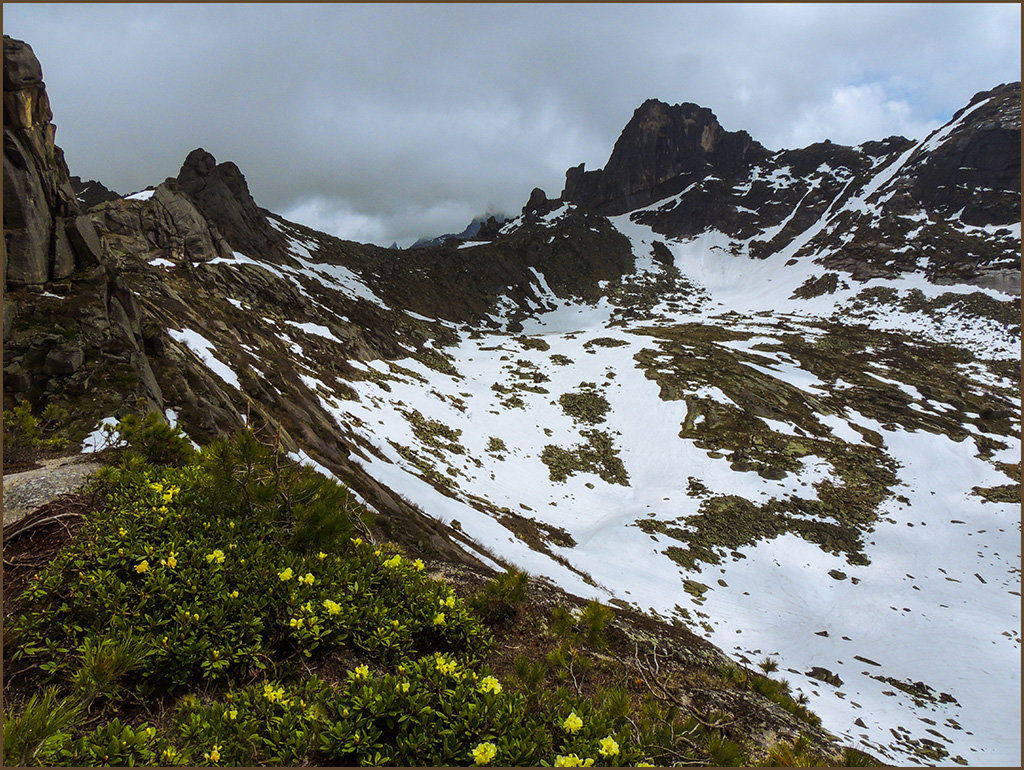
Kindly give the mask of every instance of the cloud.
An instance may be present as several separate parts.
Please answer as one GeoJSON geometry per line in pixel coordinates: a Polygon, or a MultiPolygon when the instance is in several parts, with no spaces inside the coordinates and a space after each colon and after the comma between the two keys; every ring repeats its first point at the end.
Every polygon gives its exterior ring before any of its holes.
{"type": "Polygon", "coordinates": [[[76,5],[4,4],[5,32],[32,44],[42,63],[61,143],[73,172],[127,192],[175,175],[186,153],[198,146],[240,165],[259,204],[279,212],[302,212],[309,224],[350,238],[405,245],[419,236],[458,231],[487,208],[515,214],[536,186],[559,195],[567,168],[584,161],[589,169],[603,166],[619,133],[637,106],[649,97],[709,106],[728,130],[744,129],[769,148],[792,147],[826,139],[854,143],[898,133],[915,136],[947,118],[976,92],[1020,76],[1020,5],[975,5],[456,4],[76,5]]]}
{"type": "Polygon", "coordinates": [[[868,138],[879,139],[895,134],[911,137],[925,136],[940,125],[939,121],[915,120],[911,105],[906,100],[890,98],[880,83],[836,87],[827,101],[806,105],[786,131],[785,146],[802,147],[827,137],[838,144],[856,145],[868,138]]]}

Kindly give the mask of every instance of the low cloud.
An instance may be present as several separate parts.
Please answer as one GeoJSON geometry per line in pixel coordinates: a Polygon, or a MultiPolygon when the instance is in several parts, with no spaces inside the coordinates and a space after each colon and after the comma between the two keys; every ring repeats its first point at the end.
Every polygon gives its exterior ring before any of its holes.
{"type": "Polygon", "coordinates": [[[769,148],[796,147],[825,139],[852,144],[897,133],[917,138],[946,119],[976,92],[1020,77],[1020,5],[688,5],[482,5],[222,4],[72,5],[4,4],[5,32],[31,43],[42,63],[62,146],[73,172],[127,193],[176,174],[187,152],[198,146],[240,165],[259,204],[346,238],[404,245],[421,236],[458,231],[486,209],[517,213],[536,185],[558,196],[569,166],[601,167],[633,110],[648,97],[711,107],[727,130],[745,129],[769,148]]]}

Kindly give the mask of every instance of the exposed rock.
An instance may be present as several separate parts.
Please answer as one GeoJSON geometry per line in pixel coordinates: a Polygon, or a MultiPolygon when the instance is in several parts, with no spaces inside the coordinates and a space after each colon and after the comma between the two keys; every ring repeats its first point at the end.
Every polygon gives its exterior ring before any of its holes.
{"type": "Polygon", "coordinates": [[[101,242],[93,224],[87,215],[83,214],[67,221],[66,230],[68,236],[74,249],[78,265],[82,267],[93,267],[101,263],[103,252],[101,242]]]}
{"type": "Polygon", "coordinates": [[[71,176],[70,180],[78,201],[83,209],[89,209],[101,203],[119,199],[121,195],[109,189],[99,181],[93,180],[83,180],[77,176],[71,176]]]}
{"type": "Polygon", "coordinates": [[[84,359],[84,352],[79,348],[53,348],[47,353],[44,365],[44,371],[49,374],[71,374],[77,371],[82,366],[84,359]]]}
{"type": "Polygon", "coordinates": [[[40,66],[30,46],[4,35],[4,235],[7,257],[5,282],[12,286],[43,284],[50,280],[60,280],[72,274],[78,264],[95,264],[95,253],[88,251],[79,255],[76,250],[77,244],[96,240],[94,233],[89,237],[86,223],[77,224],[82,238],[69,240],[65,230],[68,221],[79,215],[79,207],[62,153],[54,143],[55,129],[40,66]]]}
{"type": "Polygon", "coordinates": [[[249,255],[279,253],[281,249],[281,237],[273,228],[250,194],[247,182],[236,164],[232,162],[217,164],[213,155],[198,147],[187,156],[175,181],[176,190],[187,194],[206,218],[217,228],[233,249],[249,255]]]}
{"type": "Polygon", "coordinates": [[[189,262],[207,262],[219,256],[230,257],[232,249],[217,228],[206,219],[188,197],[174,190],[170,182],[158,186],[152,196],[145,200],[122,199],[98,205],[89,213],[104,231],[121,237],[116,239],[116,248],[122,252],[132,254],[151,253],[153,257],[166,259],[176,263],[189,262]]]}
{"type": "Polygon", "coordinates": [[[938,147],[919,159],[913,186],[913,195],[924,205],[937,208],[948,214],[962,210],[960,220],[971,225],[1007,224],[1020,220],[1021,142],[1020,81],[976,94],[967,106],[954,115],[953,120],[973,108],[967,118],[938,147]]]}
{"type": "Polygon", "coordinates": [[[644,206],[681,191],[692,182],[711,175],[727,179],[767,153],[745,132],[726,132],[710,110],[688,103],[673,106],[650,98],[641,105],[623,130],[603,170],[587,172],[582,164],[567,171],[563,199],[604,214],[619,214],[644,206]]]}

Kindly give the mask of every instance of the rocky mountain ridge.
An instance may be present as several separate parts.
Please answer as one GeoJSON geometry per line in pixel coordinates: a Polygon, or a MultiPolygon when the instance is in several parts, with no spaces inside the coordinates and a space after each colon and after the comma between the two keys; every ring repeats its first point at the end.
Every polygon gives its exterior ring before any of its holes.
{"type": "MultiPolygon", "coordinates": [[[[919,663],[871,648],[849,622],[820,637],[814,612],[791,624],[811,635],[796,642],[778,636],[761,612],[799,615],[785,601],[807,590],[853,606],[872,585],[872,596],[945,596],[946,577],[978,582],[952,554],[930,584],[909,567],[879,585],[875,541],[927,519],[942,541],[961,542],[956,526],[922,511],[963,509],[954,520],[980,521],[982,502],[1005,517],[1019,477],[1019,300],[1019,227],[1005,213],[1019,204],[1019,83],[980,95],[923,142],[894,138],[849,149],[828,143],[773,154],[742,133],[727,133],[707,109],[647,102],[638,109],[601,173],[570,169],[560,200],[535,190],[520,216],[500,226],[490,243],[467,242],[398,251],[336,239],[258,208],[238,168],[195,149],[177,174],[152,190],[92,206],[87,220],[99,237],[99,259],[54,271],[50,241],[27,250],[18,219],[6,220],[5,401],[71,406],[76,440],[105,420],[142,408],[178,422],[199,442],[249,422],[269,427],[290,454],[342,479],[380,511],[392,538],[416,550],[471,564],[515,563],[566,588],[683,620],[725,647],[730,622],[755,640],[733,651],[740,658],[783,646],[792,677],[834,716],[835,729],[886,757],[938,761],[981,746],[948,724],[886,732],[914,717],[934,720],[940,692],[982,708],[935,672],[911,673],[919,663]],[[912,444],[966,473],[949,475],[950,488],[905,474],[919,466],[912,444]],[[826,647],[845,635],[857,641],[860,659],[887,658],[882,683],[826,647]],[[792,560],[766,555],[785,544],[808,566],[797,582],[773,571],[792,560]],[[859,717],[835,681],[857,681],[850,695],[879,714],[859,717]],[[899,715],[886,709],[889,699],[902,699],[899,715]],[[1016,190],[1012,171],[1016,103],[1016,190]],[[764,584],[790,587],[765,597],[764,584]]],[[[1001,625],[1009,615],[1002,592],[1015,584],[998,559],[984,562],[984,603],[1001,625]]],[[[999,516],[972,534],[978,547],[1009,554],[999,516]]],[[[36,186],[64,189],[58,166],[36,165],[36,186]]],[[[12,88],[11,104],[39,98],[41,75],[30,88],[12,88]]],[[[65,227],[77,209],[58,196],[50,210],[65,227]]],[[[895,637],[922,631],[910,610],[895,637]]],[[[943,700],[948,719],[965,724],[966,716],[943,700]]],[[[1019,633],[995,641],[1019,652],[1019,633]]]]}

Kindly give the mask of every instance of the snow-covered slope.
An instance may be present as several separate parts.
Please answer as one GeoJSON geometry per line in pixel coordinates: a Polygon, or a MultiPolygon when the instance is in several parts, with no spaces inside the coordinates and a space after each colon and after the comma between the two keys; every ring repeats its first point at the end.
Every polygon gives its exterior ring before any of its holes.
{"type": "MultiPolygon", "coordinates": [[[[204,261],[141,244],[125,231],[129,215],[148,222],[160,196],[103,204],[92,215],[127,256],[123,275],[151,335],[144,340],[160,402],[196,439],[256,421],[273,429],[288,452],[343,480],[395,522],[395,537],[463,551],[490,565],[514,564],[573,592],[676,618],[752,665],[772,657],[833,732],[893,763],[1012,764],[1020,760],[1020,223],[1005,220],[1015,194],[1002,166],[961,175],[959,164],[1004,140],[1015,87],[980,96],[931,137],[917,143],[895,138],[850,149],[827,144],[773,154],[740,135],[728,135],[718,155],[681,159],[677,175],[646,191],[627,173],[621,199],[613,177],[572,170],[574,194],[550,202],[541,194],[487,243],[401,251],[351,244],[268,214],[258,238],[237,239],[204,261]],[[921,182],[934,177],[955,182],[938,193],[921,182]],[[271,243],[265,254],[240,244],[271,243]],[[959,184],[977,193],[966,205],[959,184]]],[[[197,205],[226,235],[213,207],[197,205]]],[[[214,174],[211,157],[193,171],[214,174]]]]}

